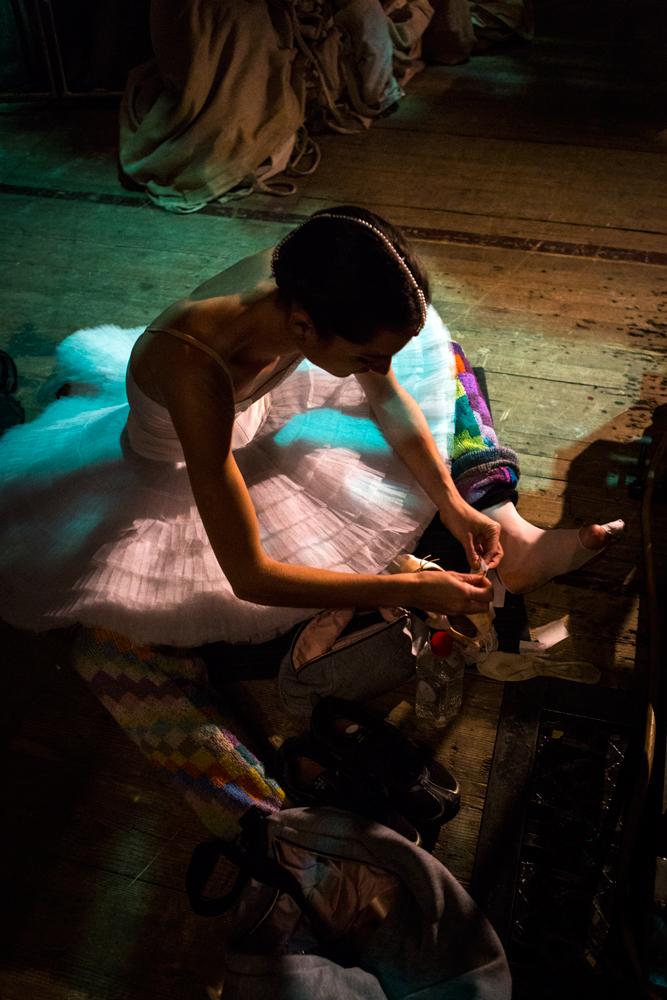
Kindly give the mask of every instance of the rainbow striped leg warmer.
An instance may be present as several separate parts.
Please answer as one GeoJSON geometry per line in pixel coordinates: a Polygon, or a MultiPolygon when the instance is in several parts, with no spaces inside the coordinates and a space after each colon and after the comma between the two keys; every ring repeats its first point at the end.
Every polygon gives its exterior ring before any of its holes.
{"type": "Polygon", "coordinates": [[[520,474],[518,456],[512,449],[499,444],[489,408],[473,370],[460,345],[453,341],[452,346],[456,364],[456,397],[454,435],[450,446],[451,472],[458,491],[469,504],[480,509],[505,500],[517,501],[516,487],[520,474]]]}
{"type": "Polygon", "coordinates": [[[226,727],[205,685],[205,669],[190,658],[179,655],[178,651],[166,655],[150,647],[139,647],[116,633],[86,629],[79,632],[74,642],[73,659],[75,669],[88,683],[97,697],[146,757],[168,774],[210,833],[220,838],[231,839],[239,832],[238,819],[251,806],[256,805],[268,811],[280,809],[285,796],[279,785],[265,774],[264,767],[226,727]]]}

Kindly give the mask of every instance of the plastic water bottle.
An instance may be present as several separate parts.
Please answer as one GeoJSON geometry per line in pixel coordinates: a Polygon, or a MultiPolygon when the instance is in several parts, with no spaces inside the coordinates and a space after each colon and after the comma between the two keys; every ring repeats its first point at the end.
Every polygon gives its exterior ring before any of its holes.
{"type": "Polygon", "coordinates": [[[418,653],[416,663],[417,686],[416,691],[415,712],[417,717],[437,727],[444,727],[456,716],[461,708],[465,662],[463,657],[455,644],[453,635],[450,630],[433,631],[418,653]]]}

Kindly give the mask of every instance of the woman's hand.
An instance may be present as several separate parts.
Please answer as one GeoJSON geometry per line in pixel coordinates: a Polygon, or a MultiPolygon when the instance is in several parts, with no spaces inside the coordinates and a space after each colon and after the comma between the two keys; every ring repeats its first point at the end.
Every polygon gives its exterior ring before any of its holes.
{"type": "Polygon", "coordinates": [[[495,568],[502,559],[503,551],[500,541],[500,525],[461,500],[460,504],[452,505],[440,510],[440,518],[445,527],[450,531],[463,547],[470,566],[476,569],[480,564],[480,559],[484,560],[487,569],[495,568]]]}
{"type": "Polygon", "coordinates": [[[493,596],[493,586],[485,575],[472,573],[466,574],[450,571],[424,570],[417,573],[419,591],[414,605],[425,611],[443,614],[476,614],[488,611],[488,606],[493,596]]]}

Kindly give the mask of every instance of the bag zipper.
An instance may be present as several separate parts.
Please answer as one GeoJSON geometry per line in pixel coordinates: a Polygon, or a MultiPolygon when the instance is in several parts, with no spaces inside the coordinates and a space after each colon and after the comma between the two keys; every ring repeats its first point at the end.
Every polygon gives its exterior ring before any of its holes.
{"type": "MultiPolygon", "coordinates": [[[[391,628],[399,623],[406,623],[409,619],[410,614],[406,613],[393,621],[370,626],[342,639],[337,641],[324,653],[307,661],[298,668],[294,668],[293,661],[292,666],[297,674],[303,669],[312,665],[334,652],[349,648],[375,634],[379,634],[383,631],[391,628]]],[[[290,650],[290,660],[293,660],[293,650],[307,624],[295,637],[290,650]]]]}

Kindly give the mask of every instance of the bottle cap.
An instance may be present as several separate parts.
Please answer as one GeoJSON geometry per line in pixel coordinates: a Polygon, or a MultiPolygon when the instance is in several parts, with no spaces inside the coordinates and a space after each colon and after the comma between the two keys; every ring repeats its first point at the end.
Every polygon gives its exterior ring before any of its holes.
{"type": "Polygon", "coordinates": [[[445,657],[451,654],[454,644],[454,640],[451,631],[447,630],[445,631],[436,631],[431,634],[430,643],[432,651],[436,656],[445,657]]]}

